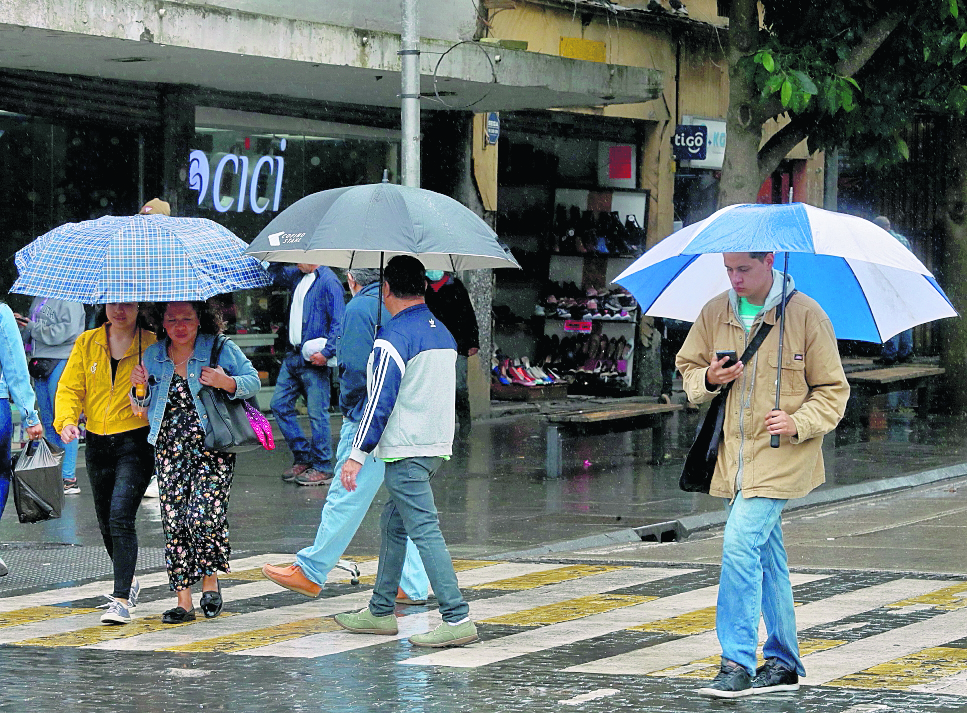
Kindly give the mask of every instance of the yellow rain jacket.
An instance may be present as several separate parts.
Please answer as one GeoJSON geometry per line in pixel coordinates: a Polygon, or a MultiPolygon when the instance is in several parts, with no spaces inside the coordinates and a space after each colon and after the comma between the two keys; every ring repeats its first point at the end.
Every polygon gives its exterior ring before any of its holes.
{"type": "MultiPolygon", "coordinates": [[[[112,381],[111,359],[106,325],[84,332],[77,339],[58,385],[55,401],[54,429],[60,434],[66,425],[77,425],[82,412],[87,416],[87,430],[98,435],[112,435],[148,426],[144,418],[134,415],[129,398],[131,372],[138,362],[139,343],[137,334],[128,350],[119,362],[116,375],[112,381]]],[[[158,340],[153,333],[141,329],[141,352],[158,340]]]]}

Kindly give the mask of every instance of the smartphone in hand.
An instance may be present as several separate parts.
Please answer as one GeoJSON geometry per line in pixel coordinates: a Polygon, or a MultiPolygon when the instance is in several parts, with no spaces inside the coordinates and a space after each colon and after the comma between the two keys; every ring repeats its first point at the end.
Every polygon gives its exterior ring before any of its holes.
{"type": "Polygon", "coordinates": [[[727,357],[727,361],[723,364],[723,368],[729,368],[733,366],[737,363],[737,354],[735,350],[716,350],[716,358],[720,360],[727,357]]]}

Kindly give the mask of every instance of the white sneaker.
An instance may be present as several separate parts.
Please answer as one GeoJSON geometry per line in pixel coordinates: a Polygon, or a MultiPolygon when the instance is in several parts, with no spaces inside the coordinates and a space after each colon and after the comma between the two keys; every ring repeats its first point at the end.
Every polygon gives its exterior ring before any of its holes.
{"type": "Polygon", "coordinates": [[[156,476],[152,476],[152,477],[145,492],[143,497],[148,498],[159,498],[159,491],[158,484],[156,476]]]}
{"type": "Polygon", "coordinates": [[[140,591],[140,585],[137,577],[134,577],[129,592],[129,609],[136,609],[140,591]]]}
{"type": "Polygon", "coordinates": [[[111,601],[106,612],[100,618],[101,623],[110,624],[126,624],[131,622],[131,615],[128,607],[118,599],[110,597],[111,601]]]}

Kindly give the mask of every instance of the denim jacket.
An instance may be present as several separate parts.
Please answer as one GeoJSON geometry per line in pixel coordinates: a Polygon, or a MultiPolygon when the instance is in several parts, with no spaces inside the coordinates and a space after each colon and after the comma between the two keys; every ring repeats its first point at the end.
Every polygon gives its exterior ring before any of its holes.
{"type": "MultiPolygon", "coordinates": [[[[165,338],[144,351],[143,363],[148,373],[148,390],[144,399],[135,399],[136,403],[146,409],[150,427],[148,442],[155,445],[167,404],[167,396],[175,370],[174,364],[167,354],[170,340],[165,338]]],[[[244,399],[255,395],[260,389],[261,383],[257,372],[249,360],[235,343],[228,339],[223,346],[219,355],[218,363],[226,373],[234,378],[237,386],[234,394],[225,393],[232,399],[244,399]]],[[[194,350],[186,365],[188,383],[203,430],[207,425],[208,416],[198,395],[202,386],[199,381],[201,368],[209,364],[215,337],[209,334],[197,334],[194,350]]]]}
{"type": "Polygon", "coordinates": [[[41,422],[35,406],[35,394],[31,387],[24,348],[19,329],[10,307],[0,301],[0,398],[11,398],[21,410],[21,417],[27,426],[34,426],[41,422]]]}

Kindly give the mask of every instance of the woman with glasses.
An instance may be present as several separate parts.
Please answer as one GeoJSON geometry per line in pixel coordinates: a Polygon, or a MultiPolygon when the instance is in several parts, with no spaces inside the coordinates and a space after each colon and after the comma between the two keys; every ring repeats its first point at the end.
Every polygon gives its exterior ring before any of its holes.
{"type": "Polygon", "coordinates": [[[146,397],[135,400],[146,412],[150,425],[149,442],[154,445],[169,581],[177,596],[177,605],[163,613],[163,623],[178,624],[196,619],[190,588],[200,580],[202,588],[200,606],[206,618],[218,617],[223,604],[216,572],[228,572],[230,549],[227,510],[235,462],[235,454],[205,449],[204,438],[208,416],[198,395],[202,386],[223,390],[236,400],[251,397],[259,391],[261,379],[249,360],[232,341],[218,338],[223,324],[208,302],[173,302],[160,306],[161,340],[146,351],[144,362],[132,372],[131,384],[147,386],[146,397]],[[209,366],[216,340],[222,341],[216,367],[209,366]]]}
{"type": "Polygon", "coordinates": [[[66,445],[80,437],[79,421],[82,413],[87,417],[85,459],[100,532],[114,569],[114,589],[100,621],[106,624],[127,624],[136,605],[140,587],[135,575],[138,547],[135,517],[154,468],[153,449],[147,440],[148,426],[142,417],[133,413],[129,396],[131,374],[146,348],[156,342],[138,303],[108,303],[97,317],[96,328],[84,332],[77,338],[57,387],[53,427],[66,445]]]}

